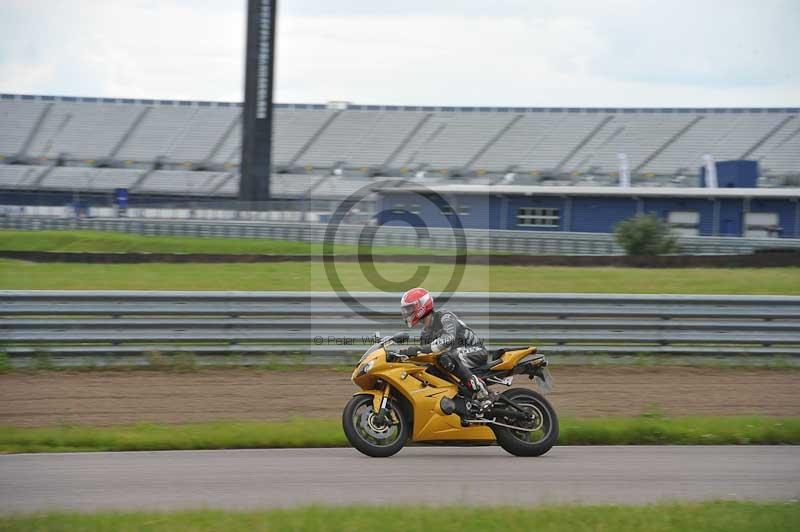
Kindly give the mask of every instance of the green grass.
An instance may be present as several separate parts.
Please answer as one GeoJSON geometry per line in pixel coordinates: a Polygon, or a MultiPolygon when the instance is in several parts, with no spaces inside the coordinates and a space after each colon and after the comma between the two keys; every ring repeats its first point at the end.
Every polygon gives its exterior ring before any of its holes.
{"type": "MultiPolygon", "coordinates": [[[[339,447],[347,445],[339,420],[297,419],[285,422],[224,422],[175,425],[143,425],[107,427],[56,427],[26,428],[0,426],[0,453],[36,452],[182,450],[258,448],[339,447]]],[[[711,417],[707,416],[667,418],[656,415],[645,415],[632,418],[561,419],[560,445],[720,444],[800,444],[800,417],[772,418],[760,416],[711,417]]]]}
{"type": "MultiPolygon", "coordinates": [[[[0,289],[57,289],[76,290],[99,289],[156,290],[263,290],[326,291],[331,289],[322,264],[316,263],[269,263],[167,264],[161,263],[119,264],[36,263],[14,260],[0,260],[0,289]]],[[[701,294],[769,294],[800,295],[800,267],[757,269],[662,269],[485,266],[468,266],[457,290],[478,291],[539,292],[701,294]]],[[[376,290],[356,262],[337,264],[337,272],[348,290],[376,290]]],[[[422,282],[429,289],[435,291],[443,290],[453,274],[453,266],[445,264],[424,265],[424,259],[420,264],[431,269],[422,282]]],[[[409,264],[377,263],[376,268],[381,275],[394,282],[407,281],[419,265],[409,264]]]]}
{"type": "MultiPolygon", "coordinates": [[[[0,230],[0,250],[58,252],[180,253],[235,254],[306,254],[320,255],[324,249],[321,243],[259,239],[213,238],[162,236],[147,236],[115,232],[93,231],[28,231],[0,230]]],[[[373,249],[374,254],[431,254],[434,250],[416,247],[379,246],[373,249]]],[[[356,245],[336,244],[335,252],[339,254],[353,254],[359,250],[356,245]]],[[[454,250],[435,250],[441,254],[451,254],[454,250]]]]}
{"type": "Polygon", "coordinates": [[[793,417],[781,418],[772,418],[760,416],[697,416],[669,418],[654,414],[645,414],[639,417],[619,418],[566,419],[562,421],[559,443],[563,445],[691,445],[800,444],[800,418],[793,417]]]}
{"type": "Polygon", "coordinates": [[[172,512],[114,512],[78,513],[58,512],[26,515],[0,516],[0,530],[76,531],[121,532],[142,530],[179,532],[186,531],[348,531],[371,530],[412,532],[423,531],[461,532],[499,530],[510,532],[535,530],[539,532],[574,532],[591,531],[636,532],[686,532],[709,531],[750,532],[777,532],[797,530],[800,519],[800,505],[796,502],[772,502],[766,503],[723,501],[696,503],[665,503],[640,506],[618,505],[554,505],[531,507],[429,507],[371,506],[367,504],[356,507],[336,507],[314,506],[301,508],[254,511],[195,510],[172,512]]]}
{"type": "MultiPolygon", "coordinates": [[[[194,290],[300,290],[323,291],[332,290],[323,265],[318,263],[266,263],[166,264],[162,263],[122,264],[36,263],[0,259],[0,289],[65,289],[194,290]]],[[[464,278],[456,290],[530,292],[722,294],[800,294],[800,268],[730,269],[664,269],[487,266],[474,265],[466,268],[464,278]]],[[[0,250],[136,252],[246,254],[322,254],[322,244],[248,239],[144,236],[110,232],[78,231],[0,231],[0,250]]],[[[378,263],[375,268],[385,278],[405,286],[418,266],[431,268],[424,278],[425,287],[437,291],[444,289],[453,275],[454,267],[448,264],[427,264],[422,257],[419,264],[378,263]]],[[[358,263],[340,263],[336,268],[347,290],[381,290],[370,282],[358,263]]],[[[374,250],[376,254],[430,254],[431,250],[420,248],[382,247],[374,250]]],[[[336,253],[356,253],[357,246],[337,245],[336,253]]]]}
{"type": "Polygon", "coordinates": [[[321,420],[297,419],[286,422],[223,422],[174,425],[143,424],[130,426],[104,427],[55,427],[33,428],[0,427],[0,453],[33,452],[125,451],[260,448],[334,447],[344,446],[346,442],[339,420],[321,420]]]}

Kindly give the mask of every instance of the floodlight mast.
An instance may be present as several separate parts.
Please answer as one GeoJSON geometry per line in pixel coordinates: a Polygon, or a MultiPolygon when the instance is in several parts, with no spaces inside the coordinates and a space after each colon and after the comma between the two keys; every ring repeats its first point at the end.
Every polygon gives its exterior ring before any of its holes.
{"type": "Polygon", "coordinates": [[[259,208],[255,203],[270,200],[271,156],[272,134],[274,62],[276,13],[277,0],[248,0],[244,103],[242,115],[242,131],[239,197],[242,201],[254,203],[252,207],[259,208]]]}

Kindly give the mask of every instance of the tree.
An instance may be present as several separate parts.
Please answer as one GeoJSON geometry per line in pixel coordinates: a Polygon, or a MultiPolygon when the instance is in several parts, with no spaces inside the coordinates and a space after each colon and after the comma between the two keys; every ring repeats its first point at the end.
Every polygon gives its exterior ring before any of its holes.
{"type": "Polygon", "coordinates": [[[672,232],[670,226],[653,214],[638,215],[618,223],[614,228],[616,241],[625,251],[627,255],[636,256],[649,256],[674,253],[680,252],[676,237],[672,232]]]}

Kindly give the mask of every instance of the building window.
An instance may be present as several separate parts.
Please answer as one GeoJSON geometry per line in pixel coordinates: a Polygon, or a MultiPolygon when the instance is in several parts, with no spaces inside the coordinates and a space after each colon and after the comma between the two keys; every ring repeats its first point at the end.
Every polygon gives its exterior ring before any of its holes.
{"type": "Polygon", "coordinates": [[[470,214],[471,209],[469,205],[460,205],[459,208],[459,213],[461,216],[465,216],[470,214]]]}
{"type": "Polygon", "coordinates": [[[538,208],[524,207],[517,210],[517,225],[529,227],[558,227],[560,222],[560,209],[556,208],[538,208]]]}

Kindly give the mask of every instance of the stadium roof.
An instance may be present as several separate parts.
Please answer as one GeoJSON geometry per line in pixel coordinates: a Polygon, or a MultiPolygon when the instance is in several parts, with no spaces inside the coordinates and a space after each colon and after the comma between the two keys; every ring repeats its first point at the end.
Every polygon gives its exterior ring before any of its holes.
{"type": "MultiPolygon", "coordinates": [[[[583,113],[765,113],[800,113],[800,107],[706,107],[700,108],[678,107],[666,107],[662,108],[648,107],[641,108],[631,107],[526,107],[426,106],[374,105],[361,105],[348,102],[330,102],[322,104],[302,103],[275,103],[274,107],[280,109],[321,109],[334,108],[352,110],[381,111],[412,111],[528,113],[544,112],[583,113]]],[[[231,102],[188,100],[113,98],[15,94],[0,93],[0,100],[40,101],[57,102],[137,104],[166,106],[233,107],[242,107],[242,102],[231,102]]]]}
{"type": "Polygon", "coordinates": [[[591,186],[536,186],[514,185],[477,185],[461,184],[424,186],[413,183],[398,187],[396,183],[392,186],[374,188],[377,192],[400,193],[405,192],[449,194],[473,194],[547,196],[614,196],[637,197],[679,197],[710,198],[765,198],[800,199],[800,188],[723,188],[669,187],[621,187],[607,186],[603,187],[591,186]]]}

